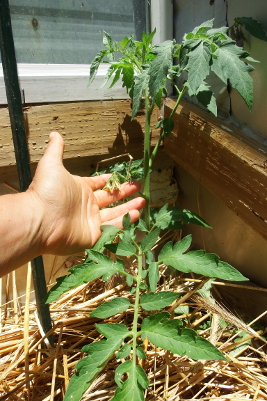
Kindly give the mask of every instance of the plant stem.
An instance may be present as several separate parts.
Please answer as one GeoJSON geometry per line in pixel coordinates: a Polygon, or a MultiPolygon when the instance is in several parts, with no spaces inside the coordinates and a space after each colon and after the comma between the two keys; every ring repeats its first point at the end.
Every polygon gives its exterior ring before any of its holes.
{"type": "Polygon", "coordinates": [[[134,308],[134,315],[132,331],[133,335],[133,363],[136,363],[136,349],[137,345],[138,329],[139,306],[140,298],[140,285],[142,278],[142,253],[138,255],[138,274],[136,278],[136,294],[134,308]]]}
{"type": "MultiPolygon", "coordinates": [[[[165,133],[164,128],[161,133],[157,143],[155,147],[154,148],[149,161],[149,168],[151,168],[155,158],[158,151],[158,149],[165,135],[165,133]]],[[[175,105],[169,117],[171,119],[175,113],[185,92],[186,88],[184,86],[181,92],[175,84],[174,85],[174,86],[178,93],[179,94],[175,105]]]]}
{"type": "Polygon", "coordinates": [[[149,167],[151,168],[153,164],[155,158],[158,151],[158,149],[165,135],[164,129],[162,129],[162,133],[161,131],[160,136],[156,145],[154,148],[149,161],[149,167]]]}
{"type": "Polygon", "coordinates": [[[184,85],[181,91],[178,89],[177,85],[174,84],[174,86],[178,94],[177,100],[175,105],[170,115],[170,118],[172,118],[176,111],[186,90],[186,88],[184,85]]]}
{"type": "Polygon", "coordinates": [[[150,105],[150,102],[148,90],[147,88],[145,91],[145,104],[146,118],[145,125],[144,148],[144,186],[143,195],[146,201],[146,204],[144,210],[144,220],[148,228],[150,227],[150,169],[149,165],[150,155],[150,127],[151,115],[153,110],[154,104],[150,105]]]}

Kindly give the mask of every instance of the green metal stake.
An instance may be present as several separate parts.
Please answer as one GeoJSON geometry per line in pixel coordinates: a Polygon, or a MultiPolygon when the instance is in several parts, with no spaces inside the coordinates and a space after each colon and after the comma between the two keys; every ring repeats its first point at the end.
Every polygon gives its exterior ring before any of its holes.
{"type": "MultiPolygon", "coordinates": [[[[14,146],[20,187],[21,192],[26,191],[32,181],[26,137],[23,112],[21,98],[21,94],[19,84],[15,51],[8,0],[0,0],[0,46],[7,98],[14,146]]],[[[43,303],[47,293],[46,288],[46,283],[42,255],[31,261],[38,317],[45,333],[52,329],[49,309],[49,305],[43,303]]],[[[53,337],[50,335],[49,340],[53,346],[53,337]]]]}

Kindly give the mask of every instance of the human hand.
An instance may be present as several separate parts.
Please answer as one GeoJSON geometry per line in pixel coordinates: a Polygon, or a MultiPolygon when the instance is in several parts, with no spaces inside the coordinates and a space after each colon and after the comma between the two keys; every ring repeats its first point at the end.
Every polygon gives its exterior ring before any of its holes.
{"type": "Polygon", "coordinates": [[[144,199],[140,197],[118,206],[100,210],[104,207],[136,192],[140,189],[140,184],[136,182],[123,184],[120,190],[111,192],[102,190],[111,174],[106,174],[94,177],[82,177],[71,175],[64,167],[62,163],[64,148],[64,142],[60,134],[53,132],[50,136],[50,142],[42,158],[39,163],[33,180],[27,192],[31,196],[40,216],[38,234],[40,246],[39,254],[48,253],[58,255],[72,254],[93,246],[101,235],[100,225],[111,224],[122,228],[122,218],[126,213],[130,214],[132,222],[136,221],[139,217],[139,210],[143,208],[145,203],[144,199]]]}

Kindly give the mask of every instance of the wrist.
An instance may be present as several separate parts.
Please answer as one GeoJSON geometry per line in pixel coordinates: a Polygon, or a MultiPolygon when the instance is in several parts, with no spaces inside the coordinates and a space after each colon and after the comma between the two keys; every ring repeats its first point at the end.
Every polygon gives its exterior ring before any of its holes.
{"type": "Polygon", "coordinates": [[[0,256],[0,277],[25,264],[41,254],[42,242],[41,226],[42,216],[42,211],[30,192],[26,191],[21,193],[4,195],[0,197],[0,212],[1,218],[0,233],[0,237],[2,240],[2,244],[0,256]]]}
{"type": "Polygon", "coordinates": [[[45,226],[47,218],[46,217],[46,213],[44,205],[35,192],[30,186],[29,189],[24,193],[25,195],[24,202],[26,202],[26,206],[29,219],[28,224],[29,224],[28,228],[29,234],[29,242],[33,253],[37,256],[47,253],[46,250],[46,238],[47,230],[45,226]]]}

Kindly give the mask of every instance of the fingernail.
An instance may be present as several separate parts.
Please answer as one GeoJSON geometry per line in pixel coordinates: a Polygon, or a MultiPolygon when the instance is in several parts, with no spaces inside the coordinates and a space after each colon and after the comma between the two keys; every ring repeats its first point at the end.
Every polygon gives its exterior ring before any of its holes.
{"type": "Polygon", "coordinates": [[[56,132],[51,132],[49,136],[50,138],[51,141],[56,135],[56,132]]]}

